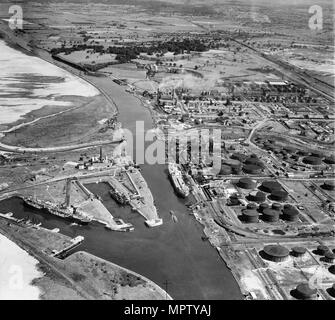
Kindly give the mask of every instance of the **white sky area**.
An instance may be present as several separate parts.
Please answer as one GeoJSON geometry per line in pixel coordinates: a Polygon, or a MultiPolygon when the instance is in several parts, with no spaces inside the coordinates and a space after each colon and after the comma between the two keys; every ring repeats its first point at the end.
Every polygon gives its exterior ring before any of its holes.
{"type": "Polygon", "coordinates": [[[27,299],[32,300],[39,300],[40,291],[39,288],[31,285],[31,280],[44,276],[37,268],[38,261],[14,243],[1,234],[0,235],[0,300],[23,300],[27,299]]]}
{"type": "Polygon", "coordinates": [[[4,41],[0,41],[0,94],[13,94],[12,97],[0,97],[0,124],[15,122],[20,119],[23,115],[46,106],[70,106],[71,102],[61,101],[56,101],[55,98],[63,96],[73,96],[92,97],[99,94],[99,91],[94,87],[80,78],[70,74],[70,73],[36,57],[29,56],[6,45],[4,41]],[[44,76],[59,77],[63,79],[61,82],[57,83],[48,82],[43,80],[39,84],[34,79],[34,89],[26,88],[28,83],[14,77],[27,77],[29,80],[29,75],[34,76],[44,76]],[[14,93],[27,92],[28,90],[30,97],[21,97],[14,96],[14,93]],[[15,85],[15,88],[9,87],[15,85]]]}

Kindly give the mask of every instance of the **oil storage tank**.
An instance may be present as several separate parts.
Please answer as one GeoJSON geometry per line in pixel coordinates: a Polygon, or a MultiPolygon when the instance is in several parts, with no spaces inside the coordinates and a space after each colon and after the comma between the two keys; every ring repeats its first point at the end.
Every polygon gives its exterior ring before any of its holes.
{"type": "Polygon", "coordinates": [[[259,220],[259,213],[255,210],[246,209],[242,211],[242,220],[246,223],[257,223],[259,220]]]}
{"type": "Polygon", "coordinates": [[[308,156],[304,158],[303,159],[303,163],[314,166],[317,166],[322,164],[322,159],[318,157],[312,156],[308,156]]]}
{"type": "Polygon", "coordinates": [[[305,255],[307,251],[308,250],[304,247],[296,246],[297,247],[293,247],[292,250],[292,255],[296,257],[301,257],[305,255]]]}
{"type": "Polygon", "coordinates": [[[271,192],[271,194],[270,198],[275,201],[283,202],[287,200],[288,198],[288,193],[284,190],[275,190],[271,192]]]}
{"type": "Polygon", "coordinates": [[[251,189],[251,190],[255,188],[256,188],[256,181],[249,178],[243,178],[239,179],[239,180],[237,184],[238,187],[245,189],[251,189]]]}
{"type": "Polygon", "coordinates": [[[298,285],[294,291],[293,289],[292,296],[295,297],[296,299],[307,300],[312,300],[316,298],[317,296],[317,291],[315,288],[311,288],[308,284],[309,283],[302,283],[298,285]]]}
{"type": "Polygon", "coordinates": [[[323,189],[331,191],[335,190],[335,181],[331,180],[329,181],[325,181],[323,185],[322,186],[323,189]]]}
{"type": "Polygon", "coordinates": [[[335,261],[335,253],[331,252],[333,251],[329,251],[325,253],[324,258],[325,262],[330,263],[334,263],[335,261]]]}
{"type": "Polygon", "coordinates": [[[260,191],[253,191],[255,192],[251,192],[248,196],[248,200],[259,203],[264,202],[266,200],[266,196],[265,193],[264,193],[260,191]]]}
{"type": "Polygon", "coordinates": [[[291,206],[285,206],[282,212],[282,219],[289,222],[294,222],[298,221],[299,216],[299,212],[295,207],[290,205],[291,206]]]}
{"type": "Polygon", "coordinates": [[[268,193],[271,193],[276,190],[282,190],[282,186],[277,181],[273,180],[265,180],[267,181],[263,181],[260,187],[261,190],[268,193]]]}
{"type": "Polygon", "coordinates": [[[287,260],[289,256],[289,251],[287,248],[280,245],[268,245],[263,248],[262,256],[266,259],[275,262],[281,262],[287,260]]]}
{"type": "Polygon", "coordinates": [[[262,217],[263,221],[269,222],[271,223],[280,221],[279,220],[279,212],[275,210],[268,208],[263,211],[262,217]]]}

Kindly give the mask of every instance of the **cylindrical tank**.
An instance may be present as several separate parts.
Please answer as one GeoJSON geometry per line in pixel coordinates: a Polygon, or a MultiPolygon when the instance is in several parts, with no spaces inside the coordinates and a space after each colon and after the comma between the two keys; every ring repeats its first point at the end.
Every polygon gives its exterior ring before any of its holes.
{"type": "Polygon", "coordinates": [[[310,286],[306,283],[301,283],[303,284],[299,284],[294,291],[294,297],[298,299],[305,300],[310,300],[315,299],[317,294],[317,291],[314,287],[313,289],[309,287],[310,286]]]}
{"type": "Polygon", "coordinates": [[[266,200],[266,196],[265,193],[264,193],[260,191],[254,191],[256,192],[251,192],[248,197],[249,200],[252,201],[259,203],[264,202],[266,200]]]}
{"type": "Polygon", "coordinates": [[[322,163],[322,159],[318,157],[312,156],[308,156],[303,158],[303,162],[306,164],[314,166],[319,165],[323,164],[322,163]]]}
{"type": "Polygon", "coordinates": [[[334,263],[335,261],[335,254],[331,251],[327,251],[329,252],[326,252],[324,256],[325,262],[330,263],[334,263]]]}
{"type": "Polygon", "coordinates": [[[277,181],[273,180],[265,180],[267,181],[263,181],[260,188],[263,191],[269,193],[271,193],[276,190],[282,190],[282,187],[277,181]]]}
{"type": "Polygon", "coordinates": [[[272,205],[272,209],[277,211],[281,211],[282,209],[282,205],[279,203],[273,203],[272,205]]]}
{"type": "Polygon", "coordinates": [[[242,214],[242,218],[244,222],[249,223],[257,223],[259,219],[259,214],[256,210],[252,210],[246,209],[247,210],[243,210],[242,214]]]}
{"type": "Polygon", "coordinates": [[[328,190],[335,190],[335,181],[331,180],[329,181],[325,181],[323,185],[322,186],[323,189],[328,190]]]}
{"type": "Polygon", "coordinates": [[[262,217],[263,221],[270,222],[277,222],[279,219],[279,212],[275,210],[271,209],[268,208],[263,211],[263,213],[262,217]]]}
{"type": "Polygon", "coordinates": [[[329,270],[329,272],[335,275],[335,265],[331,265],[333,266],[330,266],[328,270],[329,270]]]}
{"type": "Polygon", "coordinates": [[[261,203],[259,206],[258,211],[261,213],[263,213],[264,210],[269,208],[270,207],[269,204],[265,203],[261,203]]]}
{"type": "Polygon", "coordinates": [[[243,171],[248,174],[260,174],[262,172],[262,168],[260,166],[251,164],[247,164],[243,166],[243,171]]]}
{"type": "Polygon", "coordinates": [[[326,164],[333,165],[335,164],[335,157],[333,156],[331,157],[327,157],[323,160],[326,164]]]}
{"type": "Polygon", "coordinates": [[[243,178],[239,179],[237,186],[244,189],[252,189],[256,188],[256,181],[253,180],[249,178],[243,178]]]}
{"type": "Polygon", "coordinates": [[[333,287],[330,287],[327,291],[334,299],[335,297],[335,283],[331,286],[333,287]]]}
{"type": "Polygon", "coordinates": [[[271,199],[276,201],[283,202],[287,200],[288,198],[288,193],[286,191],[282,190],[275,190],[271,192],[271,199]]]}
{"type": "Polygon", "coordinates": [[[307,251],[307,249],[303,247],[293,247],[292,250],[292,255],[296,257],[300,257],[304,256],[307,251]]]}
{"type": "Polygon", "coordinates": [[[248,203],[247,208],[248,209],[253,210],[257,209],[257,205],[254,203],[248,203]]]}
{"type": "Polygon", "coordinates": [[[317,254],[324,256],[329,250],[329,247],[324,245],[319,245],[317,248],[317,254]]]}
{"type": "Polygon", "coordinates": [[[286,260],[289,256],[289,251],[287,248],[280,245],[266,245],[263,250],[263,254],[262,254],[265,259],[276,262],[281,262],[286,260]]]}
{"type": "Polygon", "coordinates": [[[285,206],[282,212],[282,219],[287,221],[290,222],[296,222],[298,220],[299,216],[299,211],[293,206],[285,206]]]}

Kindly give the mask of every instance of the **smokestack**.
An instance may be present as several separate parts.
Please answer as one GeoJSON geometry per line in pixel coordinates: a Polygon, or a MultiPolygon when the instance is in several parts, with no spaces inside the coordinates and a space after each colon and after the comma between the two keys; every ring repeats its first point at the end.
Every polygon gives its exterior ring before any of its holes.
{"type": "Polygon", "coordinates": [[[100,147],[100,162],[104,161],[103,160],[103,154],[102,147],[100,147]]]}

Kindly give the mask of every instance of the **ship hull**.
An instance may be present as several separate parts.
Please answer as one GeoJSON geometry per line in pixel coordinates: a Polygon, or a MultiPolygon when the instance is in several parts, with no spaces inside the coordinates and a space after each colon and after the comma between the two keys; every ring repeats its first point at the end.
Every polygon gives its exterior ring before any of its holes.
{"type": "Polygon", "coordinates": [[[24,201],[24,206],[28,207],[26,208],[31,208],[33,209],[42,211],[42,212],[54,215],[64,219],[68,221],[77,223],[83,225],[87,225],[90,221],[91,220],[82,219],[78,217],[71,215],[66,215],[56,210],[49,209],[42,206],[43,205],[35,204],[33,203],[28,200],[23,199],[24,201]]]}
{"type": "Polygon", "coordinates": [[[181,198],[186,198],[189,194],[189,193],[179,188],[171,174],[169,174],[169,178],[176,194],[178,196],[181,198]]]}

